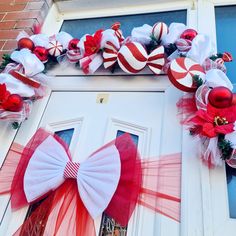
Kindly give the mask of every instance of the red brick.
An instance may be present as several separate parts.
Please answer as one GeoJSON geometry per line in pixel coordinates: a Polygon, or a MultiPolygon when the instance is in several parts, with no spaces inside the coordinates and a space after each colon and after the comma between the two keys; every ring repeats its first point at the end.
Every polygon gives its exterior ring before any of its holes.
{"type": "Polygon", "coordinates": [[[9,40],[7,41],[6,41],[5,45],[4,45],[2,50],[11,50],[17,48],[17,41],[15,40],[9,40]]]}
{"type": "Polygon", "coordinates": [[[15,29],[10,31],[6,30],[0,30],[0,39],[15,39],[19,33],[20,31],[21,30],[17,30],[15,29]]]}
{"type": "Polygon", "coordinates": [[[4,16],[4,20],[17,20],[28,19],[37,18],[39,16],[40,12],[41,11],[24,11],[22,12],[17,12],[11,13],[7,13],[5,17],[4,16]]]}
{"type": "Polygon", "coordinates": [[[0,21],[2,21],[2,20],[6,14],[7,13],[0,13],[0,21]]]}
{"type": "Polygon", "coordinates": [[[1,4],[0,2],[0,12],[8,12],[21,11],[25,9],[26,5],[27,4],[1,4]]]}
{"type": "Polygon", "coordinates": [[[5,22],[0,22],[0,30],[9,29],[13,29],[16,23],[16,21],[7,21],[5,22]]]}
{"type": "Polygon", "coordinates": [[[26,7],[26,10],[40,10],[42,8],[45,3],[43,0],[43,2],[39,1],[41,2],[29,2],[26,7]]]}
{"type": "Polygon", "coordinates": [[[16,23],[15,27],[16,29],[29,28],[33,26],[36,21],[37,20],[31,19],[27,19],[29,20],[21,20],[16,23]]]}
{"type": "Polygon", "coordinates": [[[5,43],[5,41],[0,41],[0,51],[5,43]]]}

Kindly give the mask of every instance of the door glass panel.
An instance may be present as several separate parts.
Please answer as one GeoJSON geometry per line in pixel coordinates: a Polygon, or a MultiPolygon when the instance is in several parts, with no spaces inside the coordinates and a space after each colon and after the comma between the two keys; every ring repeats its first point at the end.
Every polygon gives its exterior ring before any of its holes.
{"type": "MultiPolygon", "coordinates": [[[[127,227],[123,227],[119,225],[116,221],[108,216],[104,213],[103,212],[100,229],[99,236],[126,236],[127,234],[127,227]]],[[[138,135],[136,135],[129,133],[137,148],[139,139],[138,135]]],[[[118,130],[116,136],[117,137],[118,137],[126,133],[127,132],[121,131],[123,130],[118,130]]]]}
{"type": "MultiPolygon", "coordinates": [[[[35,234],[34,233],[33,235],[43,235],[44,229],[46,225],[47,219],[47,211],[45,208],[43,212],[39,212],[36,217],[33,218],[31,222],[27,222],[29,223],[22,229],[21,234],[22,235],[32,235],[33,231],[35,234]],[[37,220],[40,219],[41,221],[37,220]]],[[[73,138],[74,128],[70,128],[72,129],[68,129],[57,131],[54,133],[57,135],[69,146],[71,142],[72,136],[73,138]]],[[[28,213],[27,211],[26,220],[29,216],[33,215],[32,214],[37,208],[47,197],[29,206],[28,213]]]]}
{"type": "MultiPolygon", "coordinates": [[[[227,70],[227,75],[230,80],[234,84],[236,83],[236,49],[235,45],[236,39],[236,26],[235,28],[236,20],[236,6],[225,6],[221,7],[215,7],[216,22],[217,44],[217,51],[220,52],[228,52],[232,53],[232,54],[234,61],[226,64],[227,70]]],[[[234,87],[234,93],[236,90],[235,84],[234,87]]]]}
{"type": "Polygon", "coordinates": [[[72,129],[68,129],[60,131],[56,131],[55,134],[61,138],[68,146],[70,145],[72,137],[74,132],[74,128],[70,128],[72,129]]]}
{"type": "Polygon", "coordinates": [[[70,34],[74,37],[79,38],[86,34],[93,34],[96,30],[101,29],[109,29],[113,23],[117,22],[117,21],[121,23],[121,28],[125,37],[131,34],[132,29],[135,27],[141,26],[144,24],[154,25],[156,22],[160,21],[164,22],[169,25],[172,22],[178,22],[186,24],[187,10],[181,10],[177,11],[161,12],[156,13],[140,14],[120,16],[109,17],[93,18],[86,19],[66,20],[64,21],[60,31],[65,31],[70,34]]]}
{"type": "MultiPolygon", "coordinates": [[[[236,6],[225,6],[221,7],[216,7],[215,10],[216,20],[217,42],[217,52],[228,52],[232,53],[233,58],[236,59],[236,49],[235,45],[236,37],[236,27],[232,26],[236,24],[236,6]]],[[[226,165],[226,173],[228,193],[229,213],[230,217],[236,219],[236,170],[226,165]]],[[[227,75],[228,77],[234,85],[234,93],[236,90],[236,86],[235,88],[236,80],[236,60],[232,61],[234,62],[227,63],[227,75]]]]}

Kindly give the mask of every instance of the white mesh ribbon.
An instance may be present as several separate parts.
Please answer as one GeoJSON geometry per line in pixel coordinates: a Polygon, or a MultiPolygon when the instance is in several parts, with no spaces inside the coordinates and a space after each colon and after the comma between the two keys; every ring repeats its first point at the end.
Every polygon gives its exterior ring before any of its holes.
{"type": "Polygon", "coordinates": [[[187,54],[187,58],[188,57],[202,65],[206,58],[207,58],[214,54],[215,48],[214,50],[214,46],[209,36],[201,34],[199,34],[193,39],[191,48],[187,54]]]}
{"type": "Polygon", "coordinates": [[[151,42],[152,26],[151,26],[147,24],[142,25],[144,26],[138,27],[133,28],[132,33],[131,31],[131,36],[134,41],[139,42],[146,45],[150,43],[151,42]]]}
{"type": "Polygon", "coordinates": [[[19,51],[14,51],[11,55],[11,59],[18,63],[23,65],[25,71],[25,75],[31,77],[43,71],[44,69],[44,65],[38,58],[35,54],[31,53],[32,52],[28,49],[23,49],[19,51]]]}
{"type": "Polygon", "coordinates": [[[228,78],[226,74],[221,70],[217,69],[212,69],[208,71],[207,72],[205,78],[206,81],[205,84],[210,87],[215,87],[222,86],[226,87],[231,90],[233,90],[233,86],[231,82],[228,78]]]}
{"type": "Polygon", "coordinates": [[[183,31],[187,29],[186,25],[185,25],[181,23],[171,23],[169,27],[169,31],[168,34],[164,35],[162,38],[162,44],[165,45],[172,44],[170,43],[175,43],[175,42],[183,32],[183,31]]]}
{"type": "MultiPolygon", "coordinates": [[[[81,163],[78,171],[77,178],[78,189],[81,198],[85,206],[92,217],[95,218],[101,214],[108,205],[117,187],[120,177],[120,168],[121,170],[119,153],[115,145],[111,145],[100,150],[89,157],[85,162],[81,163]]],[[[59,142],[51,136],[50,136],[42,142],[35,151],[28,164],[24,177],[24,190],[26,198],[29,203],[41,197],[60,186],[65,180],[64,176],[65,167],[70,160],[65,150],[59,142]]]]}
{"type": "Polygon", "coordinates": [[[18,94],[23,97],[32,97],[35,93],[33,88],[27,85],[16,79],[16,78],[9,74],[5,73],[1,73],[0,76],[0,84],[1,84],[5,83],[8,91],[12,94],[18,94]]]}

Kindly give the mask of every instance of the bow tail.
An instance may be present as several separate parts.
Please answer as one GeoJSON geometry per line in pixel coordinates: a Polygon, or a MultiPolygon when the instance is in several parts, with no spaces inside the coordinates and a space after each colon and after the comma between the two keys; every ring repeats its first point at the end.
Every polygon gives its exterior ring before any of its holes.
{"type": "Polygon", "coordinates": [[[93,220],[84,206],[79,196],[77,189],[77,185],[75,180],[67,180],[64,184],[59,187],[56,191],[43,201],[33,213],[27,219],[14,235],[14,236],[21,235],[28,235],[27,232],[33,233],[33,236],[42,235],[56,235],[61,236],[68,235],[85,236],[83,235],[95,236],[95,229],[93,220]]]}
{"type": "Polygon", "coordinates": [[[154,211],[166,216],[179,222],[180,220],[180,215],[181,197],[180,199],[181,189],[181,154],[177,153],[160,157],[159,159],[148,160],[142,162],[143,178],[143,184],[140,193],[139,200],[138,204],[148,208],[154,211]]]}
{"type": "Polygon", "coordinates": [[[129,134],[125,134],[117,138],[114,142],[120,154],[121,166],[121,175],[117,189],[105,211],[105,213],[117,221],[120,225],[124,226],[128,225],[128,222],[133,212],[138,201],[138,199],[142,182],[142,174],[140,157],[135,144],[129,134]]]}

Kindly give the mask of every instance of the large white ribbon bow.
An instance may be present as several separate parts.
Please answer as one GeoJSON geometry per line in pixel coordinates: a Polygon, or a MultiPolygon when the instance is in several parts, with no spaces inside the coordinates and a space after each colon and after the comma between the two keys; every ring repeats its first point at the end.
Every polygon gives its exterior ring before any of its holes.
{"type": "Polygon", "coordinates": [[[121,166],[119,153],[115,145],[108,146],[93,154],[84,162],[79,164],[71,161],[70,160],[67,153],[60,143],[56,139],[50,136],[40,144],[35,151],[28,164],[24,177],[24,190],[28,203],[32,202],[57,188],[68,178],[76,178],[77,180],[78,191],[82,200],[90,215],[94,218],[102,214],[108,205],[116,190],[120,178],[121,166]]]}

